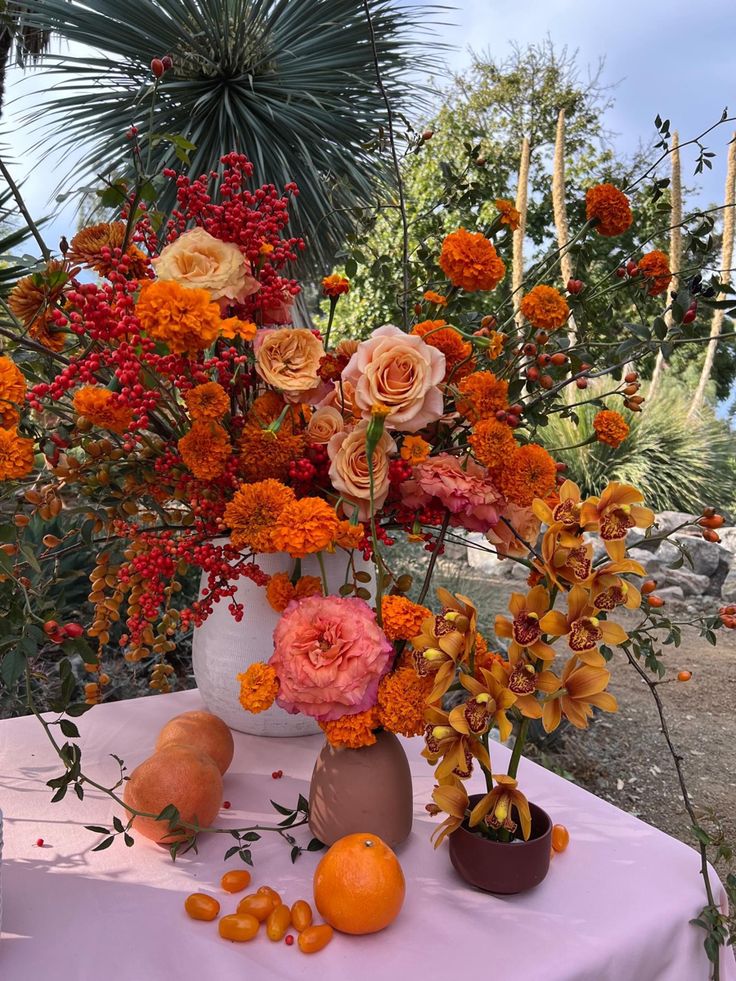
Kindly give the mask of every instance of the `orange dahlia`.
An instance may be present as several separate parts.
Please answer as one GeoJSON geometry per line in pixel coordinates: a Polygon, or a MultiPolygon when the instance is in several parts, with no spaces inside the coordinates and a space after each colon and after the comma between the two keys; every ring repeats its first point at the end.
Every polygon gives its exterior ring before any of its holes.
{"type": "Polygon", "coordinates": [[[379,685],[377,706],[380,724],[389,731],[408,737],[420,735],[425,729],[424,715],[427,701],[433,687],[433,679],[431,675],[420,677],[412,667],[402,667],[384,676],[379,685]]]}
{"type": "Polygon", "coordinates": [[[220,309],[218,303],[212,302],[209,290],[183,287],[173,280],[145,281],[136,306],[136,314],[144,331],[154,339],[165,343],[173,353],[192,355],[207,348],[219,334],[221,326],[220,309]]]}
{"type": "Polygon", "coordinates": [[[462,379],[458,386],[460,396],[457,401],[457,410],[472,422],[495,415],[498,410],[508,408],[508,382],[496,378],[494,373],[487,371],[477,371],[462,379]]]}
{"type": "Polygon", "coordinates": [[[111,391],[105,388],[97,386],[84,386],[75,393],[73,399],[73,406],[78,415],[83,416],[94,425],[118,434],[124,433],[130,426],[133,416],[132,410],[126,405],[119,403],[117,396],[111,391]]]}
{"type": "Polygon", "coordinates": [[[495,206],[499,214],[501,224],[505,224],[513,231],[518,229],[520,222],[520,213],[511,201],[503,199],[496,199],[495,206]]]}
{"type": "Polygon", "coordinates": [[[295,499],[294,491],[275,479],[267,479],[254,483],[242,485],[225,508],[224,517],[225,524],[231,529],[231,543],[238,548],[248,548],[255,552],[267,553],[277,551],[273,543],[273,530],[284,508],[295,499]]]}
{"type": "Polygon", "coordinates": [[[350,289],[350,280],[338,274],[333,274],[322,279],[322,289],[325,296],[332,298],[336,298],[343,294],[347,294],[350,289]]]}
{"type": "Polygon", "coordinates": [[[279,685],[274,668],[264,662],[255,662],[245,672],[238,675],[237,679],[240,683],[240,692],[239,699],[242,706],[245,710],[255,714],[259,713],[271,707],[278,693],[279,685]]]}
{"type": "Polygon", "coordinates": [[[570,312],[566,299],[555,288],[541,284],[532,288],[530,292],[523,297],[520,304],[520,310],[523,316],[535,327],[539,329],[550,330],[562,327],[566,322],[570,312]]]}
{"type": "MultiPolygon", "coordinates": [[[[100,223],[80,230],[72,239],[67,257],[69,261],[90,267],[102,276],[106,276],[115,268],[111,261],[113,249],[121,249],[125,238],[126,225],[122,221],[112,223],[100,223]],[[102,250],[109,250],[105,255],[102,250]]],[[[129,270],[134,278],[143,278],[150,266],[150,260],[134,244],[129,244],[126,251],[129,262],[129,270]]]]}
{"type": "Polygon", "coordinates": [[[184,395],[184,400],[191,418],[196,421],[219,421],[228,412],[230,405],[226,392],[221,385],[215,382],[208,382],[194,387],[184,395]]]}
{"type": "Polygon", "coordinates": [[[620,413],[610,410],[600,410],[593,419],[593,425],[598,441],[616,448],[625,440],[629,433],[629,426],[620,413]]]}
{"type": "Polygon", "coordinates": [[[555,489],[557,472],[555,462],[544,448],[536,444],[528,444],[518,448],[507,461],[498,476],[499,488],[506,499],[520,507],[529,507],[536,498],[544,498],[555,489]]]}
{"type": "Polygon", "coordinates": [[[459,228],[444,239],[439,260],[439,265],[452,284],[469,292],[494,289],[504,277],[506,269],[493,244],[480,233],[472,233],[463,228],[459,228]]]}
{"type": "Polygon", "coordinates": [[[376,708],[372,707],[368,710],[351,715],[346,715],[334,721],[320,722],[319,724],[329,743],[336,748],[344,748],[355,749],[376,744],[376,737],[374,731],[380,724],[376,708]]]}
{"type": "Polygon", "coordinates": [[[306,446],[306,436],[293,433],[286,416],[280,429],[276,432],[253,425],[246,425],[240,438],[240,472],[245,480],[254,481],[270,478],[285,480],[289,477],[289,463],[303,457],[306,446]]]}
{"type": "Polygon", "coordinates": [[[381,609],[383,630],[389,640],[410,640],[420,634],[423,621],[433,614],[425,607],[414,603],[404,596],[398,595],[383,595],[381,609]]]}
{"type": "Polygon", "coordinates": [[[272,540],[276,550],[286,552],[294,558],[300,558],[325,550],[333,543],[339,522],[334,509],[321,498],[305,497],[291,502],[284,507],[280,514],[272,535],[272,540]]]}
{"type": "Polygon", "coordinates": [[[34,457],[34,441],[20,436],[16,429],[0,427],[0,480],[17,479],[24,477],[33,469],[34,457]]]}
{"type": "Polygon", "coordinates": [[[455,328],[448,326],[446,320],[426,320],[415,325],[412,330],[412,334],[421,336],[425,343],[439,350],[445,355],[446,365],[445,380],[454,373],[458,378],[458,369],[462,372],[472,371],[473,367],[470,358],[472,354],[472,344],[463,340],[462,336],[455,328]]]}
{"type": "Polygon", "coordinates": [[[589,189],[586,194],[586,220],[596,220],[595,230],[602,236],[611,237],[619,235],[626,231],[632,224],[632,215],[628,197],[617,188],[609,183],[602,183],[589,189]]]}
{"type": "Polygon", "coordinates": [[[15,426],[19,420],[19,408],[24,401],[26,389],[26,380],[22,373],[13,360],[5,356],[0,356],[0,427],[11,428],[15,426]]]}
{"type": "Polygon", "coordinates": [[[226,430],[216,422],[195,421],[188,433],[179,439],[177,445],[185,465],[196,478],[203,480],[213,480],[223,474],[229,456],[232,452],[232,447],[226,430]]]}
{"type": "Polygon", "coordinates": [[[642,257],[637,264],[639,273],[647,280],[647,293],[651,296],[656,296],[666,292],[672,277],[667,255],[660,250],[653,250],[642,257]]]}
{"type": "Polygon", "coordinates": [[[482,419],[474,426],[474,430],[468,441],[477,460],[491,470],[501,467],[508,458],[515,452],[517,445],[509,426],[498,421],[492,417],[482,419]]]}

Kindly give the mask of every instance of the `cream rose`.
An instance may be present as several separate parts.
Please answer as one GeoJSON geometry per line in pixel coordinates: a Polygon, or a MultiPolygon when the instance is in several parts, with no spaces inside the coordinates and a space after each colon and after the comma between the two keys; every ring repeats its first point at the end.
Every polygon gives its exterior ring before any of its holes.
{"type": "Polygon", "coordinates": [[[310,442],[327,445],[334,434],[344,431],[345,423],[338,409],[333,406],[323,406],[316,409],[310,419],[307,429],[307,437],[310,442]]]}
{"type": "Polygon", "coordinates": [[[322,384],[318,374],[320,359],[325,355],[323,344],[310,330],[303,328],[259,329],[254,342],[257,371],[265,382],[279,391],[290,401],[299,400],[310,401],[311,396],[320,390],[322,384]]]}
{"type": "Polygon", "coordinates": [[[355,385],[355,403],[363,417],[369,417],[373,406],[379,404],[389,407],[390,411],[385,420],[386,427],[414,433],[441,417],[444,410],[442,393],[438,387],[445,375],[446,363],[444,354],[427,344],[417,335],[408,335],[393,325],[385,325],[375,331],[369,340],[361,342],[343,372],[342,379],[355,385]]]}
{"type": "MultiPolygon", "coordinates": [[[[328,452],[331,462],[329,474],[333,488],[358,507],[358,517],[362,522],[370,518],[370,479],[366,447],[367,422],[362,422],[351,432],[341,432],[334,435],[328,443],[328,452]]],[[[373,458],[374,488],[374,507],[377,511],[385,502],[389,489],[389,455],[396,452],[396,443],[385,430],[376,447],[373,458]]]]}
{"type": "Polygon", "coordinates": [[[197,227],[184,233],[163,249],[159,257],[152,260],[157,277],[162,280],[172,280],[185,287],[207,289],[214,299],[229,302],[239,302],[260,289],[260,284],[250,273],[250,266],[237,245],[220,241],[202,228],[197,227]]]}

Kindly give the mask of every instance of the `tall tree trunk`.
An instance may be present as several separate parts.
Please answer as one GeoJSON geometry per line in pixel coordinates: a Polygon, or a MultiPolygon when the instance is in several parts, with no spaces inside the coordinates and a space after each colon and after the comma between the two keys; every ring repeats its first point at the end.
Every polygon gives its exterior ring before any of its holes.
{"type": "Polygon", "coordinates": [[[513,302],[516,313],[517,325],[521,326],[521,316],[518,311],[522,296],[521,292],[524,276],[524,242],[528,203],[528,186],[530,155],[530,146],[528,138],[524,136],[521,149],[516,200],[516,208],[519,213],[519,226],[513,234],[513,265],[512,280],[513,302]]]}
{"type": "MultiPolygon", "coordinates": [[[[721,272],[720,279],[722,285],[731,281],[731,269],[733,257],[734,245],[736,198],[736,133],[734,133],[729,147],[725,190],[721,272]]],[[[705,358],[699,381],[688,414],[688,419],[699,411],[703,403],[707,385],[710,379],[719,337],[721,333],[725,315],[723,309],[716,309],[713,314],[709,341],[706,349],[705,358]]],[[[722,300],[727,298],[725,294],[719,293],[717,298],[722,300]]]]}
{"type": "MultiPolygon", "coordinates": [[[[569,240],[569,228],[565,196],[565,109],[561,108],[558,115],[554,155],[552,182],[552,194],[553,210],[558,246],[560,250],[564,249],[569,240]]],[[[569,251],[564,251],[560,257],[560,269],[563,286],[573,277],[573,268],[572,259],[569,251]]],[[[574,346],[576,339],[576,332],[574,319],[571,314],[568,323],[568,337],[570,346],[574,346]]]]}
{"type": "MultiPolygon", "coordinates": [[[[672,134],[671,157],[671,182],[670,186],[671,206],[669,266],[673,276],[670,285],[671,290],[676,291],[679,287],[679,278],[681,270],[682,252],[682,199],[681,170],[679,144],[679,135],[677,131],[672,134]]],[[[660,350],[657,355],[653,373],[648,392],[649,402],[653,399],[667,365],[660,350]]],[[[665,313],[665,321],[669,330],[673,322],[671,312],[665,313]]]]}

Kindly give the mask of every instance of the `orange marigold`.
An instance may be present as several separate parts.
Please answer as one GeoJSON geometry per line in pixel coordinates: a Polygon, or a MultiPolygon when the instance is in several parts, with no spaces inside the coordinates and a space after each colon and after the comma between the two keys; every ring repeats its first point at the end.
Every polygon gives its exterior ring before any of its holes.
{"type": "Polygon", "coordinates": [[[336,298],[343,294],[347,294],[350,289],[350,280],[338,274],[333,274],[322,279],[322,289],[325,296],[332,298],[336,298]]]}
{"type": "Polygon", "coordinates": [[[8,305],[12,313],[28,329],[32,338],[51,350],[60,351],[65,345],[67,336],[65,331],[56,326],[51,319],[51,311],[63,298],[65,286],[78,269],[69,270],[65,263],[58,260],[51,260],[44,271],[24,277],[17,282],[8,299],[8,305]]]}
{"type": "Polygon", "coordinates": [[[392,641],[399,640],[409,640],[420,634],[423,621],[432,615],[426,607],[414,603],[404,596],[400,595],[383,595],[381,604],[382,626],[387,638],[392,641]]]}
{"type": "Polygon", "coordinates": [[[569,305],[560,292],[547,285],[541,284],[532,288],[530,292],[523,297],[520,304],[520,310],[523,316],[537,329],[550,330],[564,326],[570,313],[569,305]]]}
{"type": "Polygon", "coordinates": [[[263,662],[255,662],[245,672],[238,675],[237,679],[240,683],[239,701],[245,710],[255,714],[259,713],[271,707],[278,693],[279,687],[278,679],[274,668],[263,662]]]}
{"type": "Polygon", "coordinates": [[[230,339],[237,337],[245,341],[252,341],[256,335],[258,327],[254,322],[240,319],[236,317],[230,317],[222,320],[220,324],[220,334],[223,338],[230,339]]]}
{"type": "Polygon", "coordinates": [[[27,438],[21,437],[15,429],[0,427],[0,480],[17,479],[24,477],[33,469],[34,457],[34,440],[27,438]]]}
{"type": "Polygon", "coordinates": [[[184,395],[184,400],[191,418],[196,421],[218,421],[226,414],[230,407],[229,400],[225,391],[221,385],[216,382],[208,382],[194,387],[184,395]]]}
{"type": "Polygon", "coordinates": [[[443,307],[447,305],[447,297],[432,290],[427,290],[423,295],[423,299],[427,302],[443,307]]]}
{"type": "Polygon", "coordinates": [[[518,448],[507,461],[505,466],[501,469],[498,476],[499,488],[507,500],[521,507],[529,507],[536,498],[543,498],[555,488],[557,472],[555,462],[544,448],[536,444],[528,444],[518,448]]]}
{"type": "Polygon", "coordinates": [[[131,425],[133,414],[129,406],[119,403],[116,394],[106,388],[95,386],[84,386],[77,391],[73,398],[73,406],[78,415],[83,416],[96,426],[120,434],[124,433],[131,425]]]}
{"type": "Polygon", "coordinates": [[[651,296],[656,296],[666,292],[672,277],[667,255],[659,250],[653,250],[642,257],[637,264],[639,273],[647,280],[647,293],[651,296]]]}
{"type": "Polygon", "coordinates": [[[325,734],[328,741],[333,747],[355,749],[376,744],[376,737],[374,731],[380,724],[376,707],[351,715],[346,715],[336,720],[318,723],[325,734]]]}
{"type": "Polygon", "coordinates": [[[596,220],[596,230],[601,236],[610,237],[620,235],[628,229],[632,223],[632,215],[628,198],[623,192],[609,183],[602,183],[589,189],[586,194],[586,220],[596,220]]]}
{"type": "Polygon", "coordinates": [[[598,441],[616,448],[626,439],[629,433],[629,426],[621,414],[611,410],[600,410],[593,419],[593,425],[598,441]]]}
{"type": "Polygon", "coordinates": [[[351,523],[349,519],[344,519],[339,521],[335,534],[333,544],[344,549],[353,550],[359,548],[366,535],[364,525],[359,522],[355,524],[351,523]]]}
{"type": "Polygon", "coordinates": [[[270,578],[266,588],[266,596],[269,604],[275,612],[282,613],[293,599],[298,600],[317,595],[323,595],[322,583],[320,578],[313,576],[301,576],[294,586],[286,572],[274,573],[270,578]]]}
{"type": "Polygon", "coordinates": [[[264,427],[277,419],[281,413],[285,405],[283,397],[274,391],[269,390],[260,395],[254,400],[248,413],[248,421],[259,426],[264,427]]]}
{"type": "MultiPolygon", "coordinates": [[[[121,250],[125,238],[126,224],[121,221],[111,223],[101,223],[82,229],[72,238],[67,256],[69,261],[90,267],[102,276],[107,276],[115,267],[112,262],[112,251],[116,249],[121,250]],[[107,254],[103,254],[103,250],[109,250],[107,254]]],[[[150,261],[146,255],[133,244],[129,244],[126,251],[129,264],[128,268],[133,278],[143,278],[150,266],[150,261]]]]}
{"type": "Polygon", "coordinates": [[[412,330],[412,334],[421,336],[425,343],[439,350],[445,355],[446,361],[445,381],[453,374],[458,378],[458,372],[472,371],[473,366],[471,361],[472,349],[472,344],[463,340],[462,336],[453,326],[447,326],[446,320],[426,320],[415,325],[412,330]]]}
{"type": "Polygon", "coordinates": [[[480,668],[491,669],[492,665],[495,661],[505,661],[504,655],[499,652],[489,650],[487,642],[484,636],[478,631],[475,638],[474,661],[474,672],[475,676],[481,679],[480,668]]]}
{"type": "Polygon", "coordinates": [[[26,390],[26,380],[22,373],[13,360],[5,356],[0,356],[0,427],[11,428],[15,426],[19,420],[19,408],[24,401],[26,390]]]}
{"type": "Polygon", "coordinates": [[[377,706],[380,723],[389,731],[408,737],[420,735],[424,731],[425,725],[424,714],[427,700],[433,688],[434,680],[431,674],[421,678],[412,667],[401,667],[383,677],[379,685],[377,706]]]}
{"type": "Polygon", "coordinates": [[[284,507],[273,530],[272,540],[276,550],[286,552],[294,558],[303,558],[328,548],[333,542],[338,529],[339,522],[334,509],[321,498],[305,497],[291,502],[284,507]]]}
{"type": "Polygon", "coordinates": [[[508,382],[496,378],[494,373],[487,371],[479,371],[471,374],[460,381],[458,387],[460,395],[457,401],[457,410],[472,422],[495,415],[498,410],[508,408],[508,382]]]}
{"type": "Polygon", "coordinates": [[[255,552],[265,553],[277,551],[272,541],[273,530],[284,508],[296,499],[292,489],[273,479],[267,479],[254,483],[242,485],[225,508],[224,515],[225,524],[231,529],[231,543],[238,548],[248,548],[255,552]]]}
{"type": "Polygon", "coordinates": [[[145,281],[136,306],[136,314],[144,331],[154,339],[165,343],[174,354],[194,354],[207,348],[219,334],[221,326],[220,308],[218,303],[212,302],[210,292],[204,289],[184,287],[172,280],[145,281]]]}
{"type": "Polygon", "coordinates": [[[486,350],[487,355],[490,360],[494,360],[500,357],[503,351],[504,344],[507,339],[506,335],[495,330],[491,330],[488,336],[488,346],[486,350]]]}
{"type": "Polygon", "coordinates": [[[196,478],[203,480],[213,480],[223,474],[229,456],[232,452],[232,447],[226,430],[218,423],[205,421],[195,421],[188,433],[179,439],[177,445],[185,465],[196,478]]]}
{"type": "Polygon", "coordinates": [[[494,289],[504,277],[506,270],[505,265],[498,255],[492,243],[480,233],[472,233],[463,228],[459,228],[444,239],[439,260],[439,265],[452,284],[469,292],[494,289]]]}
{"type": "Polygon", "coordinates": [[[323,595],[323,585],[320,577],[306,575],[299,578],[295,587],[295,598],[298,600],[313,596],[323,595]]]}
{"type": "Polygon", "coordinates": [[[498,421],[492,417],[480,420],[475,426],[473,434],[469,437],[468,441],[477,460],[491,470],[498,468],[515,452],[517,445],[509,426],[498,421]]]}
{"type": "Polygon", "coordinates": [[[405,435],[400,452],[400,457],[413,465],[417,465],[424,462],[429,458],[431,451],[431,445],[419,436],[405,435]]]}
{"type": "Polygon", "coordinates": [[[504,199],[496,199],[495,205],[500,217],[500,223],[508,226],[513,232],[518,229],[520,222],[520,213],[511,201],[504,199]]]}
{"type": "Polygon", "coordinates": [[[286,480],[289,476],[289,463],[303,457],[306,446],[306,439],[304,435],[291,432],[291,426],[287,423],[288,415],[277,433],[256,425],[245,425],[240,441],[240,472],[245,480],[256,481],[270,477],[279,480],[286,480]]]}

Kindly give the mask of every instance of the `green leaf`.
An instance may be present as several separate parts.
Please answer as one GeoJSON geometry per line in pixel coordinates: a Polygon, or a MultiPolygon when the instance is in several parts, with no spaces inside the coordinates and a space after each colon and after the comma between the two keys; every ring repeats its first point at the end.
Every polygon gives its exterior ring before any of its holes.
{"type": "Polygon", "coordinates": [[[97,845],[92,849],[93,852],[104,850],[108,848],[112,845],[114,841],[114,837],[110,836],[97,845]]]}
{"type": "Polygon", "coordinates": [[[24,672],[26,665],[26,658],[20,646],[15,646],[7,653],[3,657],[0,667],[0,675],[4,683],[8,689],[13,689],[24,672]]]}
{"type": "Polygon", "coordinates": [[[311,852],[322,850],[327,846],[322,841],[315,837],[313,837],[307,846],[307,850],[311,852]]]}
{"type": "Polygon", "coordinates": [[[294,812],[294,810],[290,808],[285,807],[271,800],[270,802],[273,808],[279,813],[283,815],[287,815],[291,816],[294,812]]]}
{"type": "Polygon", "coordinates": [[[101,826],[85,826],[86,830],[96,834],[107,835],[109,834],[109,829],[101,826]]]}
{"type": "Polygon", "coordinates": [[[68,719],[61,719],[59,723],[60,728],[64,736],[68,738],[79,738],[79,731],[76,725],[68,719]]]}
{"type": "Polygon", "coordinates": [[[301,853],[301,849],[298,845],[294,845],[291,850],[290,855],[292,863],[294,863],[301,853]]]}

